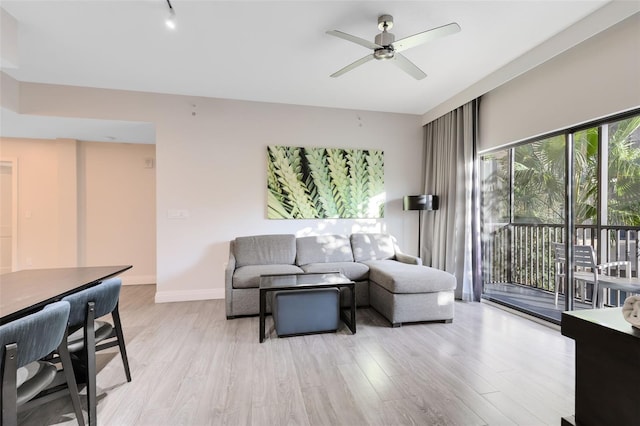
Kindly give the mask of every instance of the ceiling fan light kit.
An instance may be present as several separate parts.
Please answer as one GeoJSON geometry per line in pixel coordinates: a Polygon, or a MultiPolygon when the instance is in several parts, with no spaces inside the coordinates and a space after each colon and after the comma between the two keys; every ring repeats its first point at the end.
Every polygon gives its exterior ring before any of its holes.
{"type": "Polygon", "coordinates": [[[393,27],[393,16],[384,14],[378,17],[378,27],[382,32],[376,36],[373,43],[359,37],[348,34],[338,30],[333,30],[327,31],[327,34],[352,42],[373,50],[373,53],[362,58],[332,74],[331,77],[338,77],[351,70],[367,62],[372,59],[381,60],[394,59],[393,63],[401,69],[416,79],[420,80],[426,77],[425,73],[402,54],[400,52],[419,45],[444,36],[455,33],[460,31],[460,26],[456,23],[452,23],[425,31],[396,41],[393,33],[387,31],[393,27]]]}

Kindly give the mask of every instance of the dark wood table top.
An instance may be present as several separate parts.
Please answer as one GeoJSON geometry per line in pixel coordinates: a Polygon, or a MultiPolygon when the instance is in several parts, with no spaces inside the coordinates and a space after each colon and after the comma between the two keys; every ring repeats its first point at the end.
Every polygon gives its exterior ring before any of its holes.
{"type": "Polygon", "coordinates": [[[573,339],[590,338],[594,337],[593,333],[606,332],[631,338],[636,340],[640,339],[640,329],[634,327],[624,319],[622,312],[622,308],[604,308],[600,309],[588,309],[576,311],[562,312],[562,334],[573,339]]]}
{"type": "Polygon", "coordinates": [[[120,265],[114,266],[80,267],[41,269],[31,269],[8,273],[0,275],[0,325],[14,319],[40,309],[45,305],[58,300],[68,295],[82,290],[130,269],[133,265],[120,265]]]}

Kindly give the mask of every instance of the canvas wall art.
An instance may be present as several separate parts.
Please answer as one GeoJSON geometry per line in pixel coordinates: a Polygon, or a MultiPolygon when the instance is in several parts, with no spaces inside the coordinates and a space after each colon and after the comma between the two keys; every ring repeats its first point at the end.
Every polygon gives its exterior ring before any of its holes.
{"type": "Polygon", "coordinates": [[[267,215],[269,219],[355,218],[382,218],[385,198],[384,189],[384,170],[383,151],[377,150],[268,146],[267,192],[267,215]]]}

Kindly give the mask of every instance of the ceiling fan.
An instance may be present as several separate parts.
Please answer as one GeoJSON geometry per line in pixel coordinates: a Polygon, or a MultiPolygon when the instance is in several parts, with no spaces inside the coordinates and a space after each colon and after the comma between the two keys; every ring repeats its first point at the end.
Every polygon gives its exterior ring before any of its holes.
{"type": "Polygon", "coordinates": [[[425,78],[426,74],[412,62],[403,55],[400,52],[441,37],[461,31],[460,26],[456,23],[452,23],[412,35],[396,41],[394,34],[387,31],[393,27],[393,17],[390,15],[381,15],[378,19],[378,28],[383,32],[375,36],[375,42],[371,42],[362,38],[348,34],[338,30],[333,30],[327,31],[327,34],[347,40],[373,50],[373,53],[366,56],[360,59],[332,74],[331,77],[338,77],[355,68],[373,59],[382,60],[392,59],[395,64],[404,71],[413,77],[418,80],[425,78]]]}

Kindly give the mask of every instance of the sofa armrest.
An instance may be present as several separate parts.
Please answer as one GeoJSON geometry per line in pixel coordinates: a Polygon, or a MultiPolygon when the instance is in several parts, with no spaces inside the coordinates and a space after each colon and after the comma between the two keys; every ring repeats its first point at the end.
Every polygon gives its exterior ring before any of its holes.
{"type": "Polygon", "coordinates": [[[422,259],[419,257],[399,252],[398,253],[397,251],[395,256],[396,260],[403,263],[417,265],[421,266],[422,264],[422,259]]]}
{"type": "Polygon", "coordinates": [[[230,240],[229,254],[229,258],[227,263],[225,267],[225,288],[226,310],[226,314],[228,318],[232,311],[231,306],[232,302],[233,278],[233,274],[236,268],[236,259],[234,253],[233,246],[234,248],[234,242],[230,240]]]}

